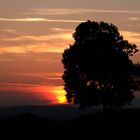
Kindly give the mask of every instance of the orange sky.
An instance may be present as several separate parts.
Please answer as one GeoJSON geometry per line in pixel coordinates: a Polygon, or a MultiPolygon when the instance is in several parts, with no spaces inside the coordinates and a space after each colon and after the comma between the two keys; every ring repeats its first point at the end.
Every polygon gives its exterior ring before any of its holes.
{"type": "MultiPolygon", "coordinates": [[[[0,73],[0,106],[22,105],[37,104],[51,104],[66,103],[65,97],[65,93],[63,89],[63,82],[61,78],[63,71],[63,67],[61,63],[61,56],[64,49],[68,47],[73,41],[72,34],[75,28],[80,22],[88,20],[103,21],[110,22],[116,25],[119,29],[124,38],[129,40],[129,42],[136,43],[139,49],[140,45],[140,0],[105,0],[107,1],[99,0],[72,0],[70,1],[62,0],[3,0],[5,1],[0,0],[0,66],[1,64],[0,73]]],[[[132,58],[135,63],[140,62],[140,58],[139,53],[132,58]]]]}

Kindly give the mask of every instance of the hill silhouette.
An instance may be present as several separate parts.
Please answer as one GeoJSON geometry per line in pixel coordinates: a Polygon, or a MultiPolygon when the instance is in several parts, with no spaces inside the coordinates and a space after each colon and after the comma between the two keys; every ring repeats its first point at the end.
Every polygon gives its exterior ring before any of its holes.
{"type": "Polygon", "coordinates": [[[85,140],[92,139],[113,139],[111,140],[118,139],[132,139],[139,138],[140,114],[140,109],[123,109],[125,110],[120,110],[112,112],[105,112],[107,113],[101,112],[95,113],[88,115],[86,115],[69,120],[65,121],[50,120],[49,118],[44,117],[38,117],[37,115],[30,113],[25,113],[17,115],[17,116],[6,119],[1,119],[0,122],[0,133],[1,131],[0,139],[3,139],[2,136],[5,139],[13,140],[12,139],[16,140],[35,139],[43,140],[44,139],[55,139],[53,138],[62,139],[87,139],[85,140]]]}

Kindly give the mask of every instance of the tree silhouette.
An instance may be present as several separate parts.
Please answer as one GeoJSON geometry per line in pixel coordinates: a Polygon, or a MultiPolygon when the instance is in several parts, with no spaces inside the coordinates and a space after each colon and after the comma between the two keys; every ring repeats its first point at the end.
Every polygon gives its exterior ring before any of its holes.
{"type": "Polygon", "coordinates": [[[104,109],[114,109],[122,107],[125,105],[130,104],[134,96],[133,91],[134,86],[133,85],[134,80],[132,71],[133,67],[133,63],[129,58],[130,55],[132,55],[138,51],[135,44],[131,44],[120,35],[118,29],[115,25],[102,22],[96,22],[88,21],[80,24],[78,26],[75,30],[73,37],[75,40],[74,44],[69,46],[69,48],[65,50],[62,56],[62,62],[64,66],[64,73],[62,77],[64,81],[65,85],[65,89],[67,93],[66,96],[69,103],[72,102],[76,104],[79,104],[81,108],[92,106],[97,106],[102,105],[104,109]]]}
{"type": "Polygon", "coordinates": [[[135,89],[136,91],[140,91],[140,64],[138,63],[136,64],[134,64],[133,67],[133,72],[135,83],[134,81],[135,85],[135,89]]]}

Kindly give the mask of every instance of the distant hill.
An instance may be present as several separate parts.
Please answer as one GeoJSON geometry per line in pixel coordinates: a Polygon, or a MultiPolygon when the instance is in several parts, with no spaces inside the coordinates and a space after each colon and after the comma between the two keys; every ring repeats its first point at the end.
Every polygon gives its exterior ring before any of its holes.
{"type": "MultiPolygon", "coordinates": [[[[134,109],[130,108],[132,109],[126,109],[118,111],[104,113],[104,112],[89,113],[78,117],[79,116],[63,121],[58,121],[57,119],[53,119],[53,120],[48,117],[44,117],[38,116],[32,113],[25,113],[9,118],[0,120],[0,134],[1,132],[0,139],[4,136],[4,140],[8,139],[11,140],[13,139],[16,140],[36,139],[41,140],[62,139],[60,140],[78,139],[76,140],[83,139],[87,140],[94,139],[92,140],[104,139],[119,140],[140,139],[139,131],[140,121],[140,109],[134,109]]],[[[62,107],[63,109],[59,112],[63,111],[64,113],[64,108],[67,109],[73,111],[74,111],[72,106],[70,109],[67,107],[62,107]]],[[[53,111],[57,111],[54,109],[58,109],[61,108],[60,106],[58,107],[54,107],[50,108],[55,110],[53,111]]],[[[26,106],[22,108],[26,109],[26,106]]],[[[41,109],[41,106],[37,108],[41,109]]]]}
{"type": "Polygon", "coordinates": [[[8,107],[0,108],[0,119],[5,118],[10,118],[16,116],[20,114],[29,113],[35,114],[37,116],[42,118],[46,118],[46,117],[52,120],[62,121],[66,121],[77,117],[93,113],[99,111],[99,109],[95,108],[90,108],[85,110],[81,110],[76,107],[77,106],[71,105],[54,105],[52,106],[22,106],[8,107]]]}
{"type": "MultiPolygon", "coordinates": [[[[134,109],[126,109],[118,111],[110,112],[105,113],[103,112],[96,113],[91,115],[83,116],[74,120],[67,122],[67,124],[65,124],[62,131],[65,132],[65,130],[67,130],[65,134],[67,135],[72,131],[73,136],[75,136],[77,138],[95,139],[104,139],[119,140],[140,139],[139,129],[140,125],[140,109],[136,109],[132,108],[134,109]]],[[[73,137],[71,136],[70,136],[71,138],[73,137]]]]}

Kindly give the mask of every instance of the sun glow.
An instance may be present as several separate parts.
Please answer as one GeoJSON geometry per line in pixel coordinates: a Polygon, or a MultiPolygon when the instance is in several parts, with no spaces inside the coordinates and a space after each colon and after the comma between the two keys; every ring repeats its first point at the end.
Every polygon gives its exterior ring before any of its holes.
{"type": "Polygon", "coordinates": [[[66,103],[66,97],[64,96],[60,96],[62,97],[58,97],[58,103],[62,104],[60,103],[66,103]]]}
{"type": "Polygon", "coordinates": [[[65,95],[66,95],[66,93],[64,89],[63,90],[63,86],[41,86],[37,88],[32,89],[34,90],[32,91],[38,92],[40,93],[43,99],[44,100],[48,100],[50,101],[49,104],[65,104],[67,103],[65,95]]]}
{"type": "Polygon", "coordinates": [[[56,95],[57,101],[56,102],[60,104],[66,103],[66,99],[65,95],[66,93],[64,89],[63,90],[63,86],[57,86],[53,88],[52,92],[56,95]]]}

